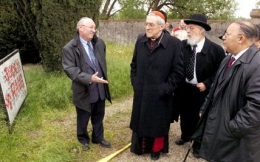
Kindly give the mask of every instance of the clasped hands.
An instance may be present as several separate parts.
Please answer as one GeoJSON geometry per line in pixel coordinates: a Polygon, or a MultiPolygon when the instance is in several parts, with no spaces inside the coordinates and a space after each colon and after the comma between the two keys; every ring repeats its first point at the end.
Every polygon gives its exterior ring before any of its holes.
{"type": "Polygon", "coordinates": [[[98,77],[98,72],[96,72],[96,73],[92,75],[91,80],[91,82],[102,83],[108,84],[108,81],[103,79],[103,77],[99,78],[101,77],[98,77]]]}

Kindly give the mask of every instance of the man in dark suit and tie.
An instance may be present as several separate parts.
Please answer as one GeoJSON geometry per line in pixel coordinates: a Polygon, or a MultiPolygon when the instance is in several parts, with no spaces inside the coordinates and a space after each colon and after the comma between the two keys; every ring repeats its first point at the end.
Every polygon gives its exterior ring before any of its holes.
{"type": "MultiPolygon", "coordinates": [[[[173,115],[173,119],[177,121],[180,114],[181,138],[174,142],[178,145],[183,145],[184,143],[189,141],[191,136],[194,132],[197,124],[199,120],[199,112],[200,108],[203,103],[212,83],[214,79],[215,74],[221,62],[225,56],[225,53],[222,47],[216,44],[205,37],[204,32],[212,29],[207,23],[207,19],[204,15],[200,14],[193,14],[190,20],[183,20],[187,24],[186,29],[188,33],[188,38],[182,41],[185,66],[185,78],[182,83],[177,89],[174,95],[173,115]]],[[[194,144],[193,154],[197,157],[197,151],[199,148],[199,144],[194,144]]]]}
{"type": "Polygon", "coordinates": [[[106,50],[106,46],[103,40],[99,38],[95,35],[96,29],[95,24],[93,20],[87,17],[82,17],[77,24],[77,33],[75,37],[63,47],[62,54],[62,65],[64,70],[67,75],[72,81],[73,103],[76,107],[77,117],[77,136],[78,140],[83,146],[84,151],[89,149],[90,138],[87,131],[87,128],[90,117],[93,128],[92,137],[92,143],[99,144],[104,147],[111,148],[111,144],[104,139],[104,133],[103,120],[105,113],[105,99],[107,99],[111,102],[110,94],[108,84],[107,77],[106,58],[105,60],[106,50]]]}

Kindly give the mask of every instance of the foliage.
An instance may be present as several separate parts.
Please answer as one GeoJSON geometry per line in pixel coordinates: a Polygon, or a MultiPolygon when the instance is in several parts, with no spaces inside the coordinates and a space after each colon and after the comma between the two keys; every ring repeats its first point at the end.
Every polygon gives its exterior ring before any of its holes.
{"type": "Polygon", "coordinates": [[[42,59],[43,67],[46,72],[59,71],[61,70],[61,52],[62,48],[69,40],[73,38],[76,32],[75,26],[78,20],[82,17],[88,16],[94,20],[98,27],[99,12],[95,12],[101,7],[101,0],[65,0],[67,1],[59,0],[45,0],[41,1],[35,0],[12,0],[15,7],[17,13],[22,21],[24,29],[26,30],[28,36],[34,43],[38,50],[40,54],[42,59]]]}
{"type": "Polygon", "coordinates": [[[134,19],[145,19],[146,15],[146,11],[144,10],[145,6],[145,4],[140,2],[139,0],[120,0],[120,2],[119,2],[121,6],[124,6],[117,15],[117,18],[121,20],[134,19]]]}
{"type": "Polygon", "coordinates": [[[0,7],[0,17],[1,17],[0,22],[1,26],[0,31],[0,43],[1,41],[0,50],[0,59],[4,57],[16,49],[19,49],[22,62],[25,63],[36,63],[40,61],[39,53],[33,42],[28,36],[26,30],[24,30],[22,22],[17,15],[12,5],[9,0],[5,0],[0,2],[0,6],[3,6],[2,11],[0,7]]]}
{"type": "Polygon", "coordinates": [[[74,0],[66,1],[57,1],[53,2],[53,0],[44,0],[42,6],[42,22],[40,31],[42,47],[43,64],[46,71],[53,71],[61,69],[61,52],[62,48],[69,40],[73,38],[76,32],[76,25],[80,18],[87,16],[92,18],[97,22],[99,16],[99,12],[95,12],[99,7],[101,1],[93,1],[95,0],[90,1],[84,0],[79,1],[74,0]],[[79,2],[82,5],[78,5],[79,2]]]}
{"type": "Polygon", "coordinates": [[[258,10],[260,7],[260,1],[258,1],[255,5],[255,6],[258,10]]]}
{"type": "MultiPolygon", "coordinates": [[[[210,19],[225,19],[232,18],[234,13],[237,9],[237,4],[235,0],[195,0],[197,1],[191,0],[116,0],[120,7],[117,11],[112,13],[112,10],[106,12],[106,18],[113,16],[118,19],[124,18],[130,18],[139,19],[143,18],[143,15],[147,15],[150,11],[155,10],[163,10],[167,12],[169,18],[190,18],[191,15],[195,13],[201,13],[206,15],[210,19]]],[[[110,0],[106,0],[104,3],[110,2],[110,0]]],[[[117,3],[114,0],[113,3],[117,3]]]]}
{"type": "Polygon", "coordinates": [[[234,17],[233,13],[236,11],[238,3],[234,1],[236,0],[216,0],[212,1],[206,0],[199,0],[195,1],[191,0],[177,0],[179,1],[175,5],[170,7],[172,12],[171,11],[170,17],[177,18],[190,18],[191,15],[195,13],[200,13],[206,15],[210,19],[219,19],[226,20],[232,17],[234,17]]]}
{"type": "MultiPolygon", "coordinates": [[[[75,108],[72,104],[71,80],[63,73],[46,73],[40,65],[25,65],[24,69],[28,93],[27,97],[19,113],[14,122],[12,134],[8,134],[8,129],[4,120],[4,116],[2,111],[0,111],[0,153],[1,161],[5,162],[14,161],[25,162],[29,161],[46,162],[62,162],[91,161],[96,161],[103,157],[107,156],[129,143],[126,139],[129,138],[130,131],[127,126],[130,112],[121,111],[110,116],[106,116],[105,123],[105,137],[113,144],[113,148],[105,151],[100,147],[91,143],[91,151],[83,152],[81,147],[76,138],[76,132],[75,128],[76,124],[75,108]],[[114,123],[116,119],[117,124],[114,123]],[[123,121],[127,123],[120,122],[123,121]]],[[[110,90],[112,95],[113,103],[119,99],[124,99],[132,94],[132,89],[129,78],[130,66],[129,66],[132,54],[133,46],[122,46],[111,43],[107,43],[107,62],[108,66],[110,90]]],[[[91,136],[91,127],[89,127],[89,132],[91,136]]]]}

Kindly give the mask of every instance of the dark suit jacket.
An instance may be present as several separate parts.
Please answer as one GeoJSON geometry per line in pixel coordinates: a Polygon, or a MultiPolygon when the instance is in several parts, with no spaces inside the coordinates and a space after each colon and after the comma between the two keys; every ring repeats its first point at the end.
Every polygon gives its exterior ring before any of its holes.
{"type": "MultiPolygon", "coordinates": [[[[90,111],[90,103],[93,102],[99,98],[99,93],[97,83],[91,83],[91,78],[95,71],[93,67],[89,64],[90,60],[85,59],[83,54],[84,52],[78,34],[73,39],[63,47],[62,54],[62,65],[64,70],[68,77],[72,80],[73,100],[73,104],[77,107],[85,110],[90,111]]],[[[102,72],[98,75],[103,77],[106,80],[108,80],[107,76],[106,59],[106,47],[104,41],[96,36],[93,37],[92,42],[94,48],[95,56],[100,66],[102,72]]],[[[111,103],[111,99],[108,85],[104,84],[105,90],[104,95],[111,103]]]]}

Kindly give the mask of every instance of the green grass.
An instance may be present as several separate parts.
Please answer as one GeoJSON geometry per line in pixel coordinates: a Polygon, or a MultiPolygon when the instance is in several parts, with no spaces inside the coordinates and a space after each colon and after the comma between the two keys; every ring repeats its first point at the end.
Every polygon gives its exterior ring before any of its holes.
{"type": "MultiPolygon", "coordinates": [[[[33,65],[28,67],[24,70],[28,92],[26,99],[21,109],[12,126],[12,133],[9,135],[8,127],[5,121],[5,115],[1,109],[0,112],[0,162],[75,162],[88,161],[86,162],[96,161],[110,154],[126,145],[125,139],[129,137],[128,119],[130,112],[123,112],[117,113],[105,119],[105,136],[111,143],[115,143],[112,149],[105,149],[91,143],[91,150],[86,152],[82,151],[82,149],[76,138],[76,118],[75,109],[71,99],[72,95],[71,88],[71,82],[64,73],[60,73],[45,74],[40,65],[33,65]],[[122,123],[127,126],[122,127],[122,123]]],[[[126,46],[118,45],[108,42],[107,45],[107,60],[109,83],[112,100],[117,101],[124,100],[124,98],[132,95],[132,89],[129,78],[130,68],[130,63],[133,51],[133,46],[126,46]]],[[[89,130],[91,136],[91,124],[89,130]]]]}
{"type": "Polygon", "coordinates": [[[123,96],[126,96],[132,93],[132,88],[130,82],[130,64],[133,52],[133,50],[134,46],[124,46],[111,43],[107,43],[107,64],[109,81],[109,85],[111,90],[111,94],[112,98],[119,98],[123,96]]]}

